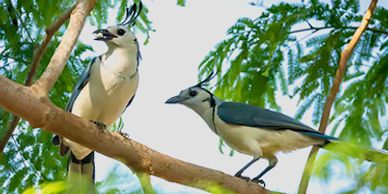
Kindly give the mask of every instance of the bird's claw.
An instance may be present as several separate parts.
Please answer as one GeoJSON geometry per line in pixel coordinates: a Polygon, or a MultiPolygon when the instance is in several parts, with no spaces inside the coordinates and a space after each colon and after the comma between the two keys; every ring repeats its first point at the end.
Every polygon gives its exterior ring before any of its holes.
{"type": "Polygon", "coordinates": [[[261,185],[263,185],[264,189],[266,185],[264,181],[264,180],[256,178],[255,178],[251,180],[252,182],[257,183],[261,185]]]}
{"type": "Polygon", "coordinates": [[[241,179],[247,181],[248,181],[252,180],[248,177],[240,175],[235,175],[235,177],[237,177],[241,179]]]}
{"type": "Polygon", "coordinates": [[[103,132],[105,132],[107,128],[107,127],[104,123],[97,121],[91,121],[103,132]]]}
{"type": "Polygon", "coordinates": [[[129,139],[130,138],[129,134],[125,133],[126,132],[119,131],[119,134],[123,136],[124,138],[129,139]]]}

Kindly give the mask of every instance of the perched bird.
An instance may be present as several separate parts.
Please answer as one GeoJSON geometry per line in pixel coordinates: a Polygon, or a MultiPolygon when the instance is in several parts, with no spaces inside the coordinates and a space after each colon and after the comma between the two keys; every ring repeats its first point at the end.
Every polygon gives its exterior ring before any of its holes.
{"type": "MultiPolygon", "coordinates": [[[[99,29],[93,32],[96,36],[95,40],[102,41],[107,45],[108,49],[106,53],[93,59],[87,67],[75,87],[65,110],[73,114],[96,123],[100,129],[105,129],[114,123],[131,103],[135,95],[138,86],[139,78],[138,65],[141,58],[138,42],[133,32],[128,29],[134,25],[142,9],[141,1],[139,5],[133,4],[130,9],[126,7],[126,16],[123,22],[117,25],[108,27],[105,29],[99,29]]],[[[69,154],[68,167],[68,176],[71,177],[74,172],[86,175],[94,181],[95,172],[94,161],[94,151],[82,146],[77,143],[65,138],[55,136],[53,139],[54,144],[60,144],[60,155],[69,154]]]]}
{"type": "Polygon", "coordinates": [[[234,175],[243,179],[265,184],[261,177],[277,165],[278,160],[275,154],[279,152],[287,152],[313,145],[325,148],[334,151],[343,153],[357,157],[361,157],[371,161],[383,161],[388,162],[388,152],[384,150],[378,150],[360,147],[353,144],[338,140],[337,138],[323,134],[304,124],[292,118],[281,113],[241,103],[229,102],[224,101],[216,97],[208,90],[202,87],[214,77],[213,71],[207,78],[196,85],[182,91],[177,95],[167,100],[166,103],[171,104],[179,103],[184,105],[195,111],[205,121],[212,131],[216,134],[228,145],[235,150],[241,153],[253,156],[253,159],[234,175]],[[252,179],[242,176],[243,172],[260,158],[264,158],[269,161],[269,165],[257,176],[252,179]]]}

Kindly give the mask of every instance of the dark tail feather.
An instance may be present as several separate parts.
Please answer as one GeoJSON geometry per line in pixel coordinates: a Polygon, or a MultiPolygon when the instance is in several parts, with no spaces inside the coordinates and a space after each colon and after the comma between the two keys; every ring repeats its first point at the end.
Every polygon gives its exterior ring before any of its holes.
{"type": "Polygon", "coordinates": [[[63,140],[63,138],[57,135],[53,135],[55,136],[52,139],[52,143],[57,146],[58,144],[60,147],[60,155],[63,156],[67,154],[69,150],[69,147],[64,145],[63,140]]]}
{"type": "Polygon", "coordinates": [[[381,163],[382,162],[388,162],[388,151],[386,150],[380,150],[371,148],[367,148],[356,145],[351,143],[338,140],[331,140],[326,143],[321,147],[327,150],[332,151],[337,153],[341,153],[347,155],[357,158],[362,158],[368,161],[381,163]]]}
{"type": "Polygon", "coordinates": [[[82,160],[78,160],[73,154],[71,151],[69,155],[68,166],[68,178],[70,179],[74,176],[81,174],[87,177],[88,178],[94,183],[95,177],[95,169],[94,156],[94,152],[92,152],[83,159],[82,160]]]}
{"type": "Polygon", "coordinates": [[[60,143],[60,136],[56,135],[54,135],[52,139],[52,143],[55,145],[59,145],[60,143]]]}

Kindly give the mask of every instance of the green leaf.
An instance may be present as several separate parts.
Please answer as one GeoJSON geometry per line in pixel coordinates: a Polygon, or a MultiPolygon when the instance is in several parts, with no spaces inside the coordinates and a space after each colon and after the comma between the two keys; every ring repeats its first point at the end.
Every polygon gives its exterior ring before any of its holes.
{"type": "Polygon", "coordinates": [[[184,7],[186,4],[186,0],[178,0],[177,2],[177,6],[178,5],[182,7],[184,7]]]}

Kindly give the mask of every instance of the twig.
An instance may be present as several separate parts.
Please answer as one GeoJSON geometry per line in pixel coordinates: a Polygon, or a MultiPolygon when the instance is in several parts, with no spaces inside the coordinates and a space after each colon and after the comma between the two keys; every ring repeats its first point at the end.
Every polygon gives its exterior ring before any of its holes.
{"type": "MultiPolygon", "coordinates": [[[[331,26],[319,27],[315,27],[308,23],[309,24],[309,28],[305,28],[296,30],[290,31],[290,34],[303,32],[307,31],[311,31],[312,30],[317,31],[325,29],[329,29],[333,28],[338,29],[352,29],[357,30],[358,28],[359,27],[347,26],[342,26],[344,27],[337,26],[339,27],[331,26]]],[[[384,31],[379,29],[371,28],[366,28],[365,30],[371,31],[377,33],[385,34],[388,35],[388,31],[384,31]]]]}
{"type": "Polygon", "coordinates": [[[15,8],[13,6],[12,2],[9,0],[8,0],[4,3],[4,7],[7,7],[7,10],[11,19],[12,24],[16,30],[18,27],[18,19],[14,16],[17,14],[12,14],[16,12],[15,8]]]}
{"type": "Polygon", "coordinates": [[[296,42],[290,46],[286,47],[288,48],[282,51],[283,52],[288,52],[288,50],[292,48],[298,44],[299,43],[311,36],[315,33],[317,32],[315,31],[311,32],[311,33],[306,35],[300,39],[298,40],[296,40],[296,42]]]}
{"type": "MultiPolygon", "coordinates": [[[[367,28],[367,26],[375,8],[378,0],[372,0],[367,11],[366,12],[359,27],[357,29],[349,43],[342,52],[341,55],[338,68],[334,80],[333,85],[330,91],[325,104],[320,123],[319,130],[321,133],[325,133],[326,128],[328,124],[330,113],[331,108],[334,102],[344,75],[346,70],[346,66],[347,62],[351,55],[356,45],[360,39],[362,34],[367,28]]],[[[309,154],[309,158],[306,164],[301,181],[299,185],[298,193],[302,194],[306,193],[311,173],[314,163],[318,149],[317,147],[314,147],[309,154]]]]}
{"type": "Polygon", "coordinates": [[[30,28],[29,30],[26,25],[24,20],[23,19],[22,17],[21,19],[21,15],[19,15],[15,10],[15,14],[19,20],[21,25],[24,29],[26,33],[32,44],[36,43],[35,42],[30,32],[30,28]]]}
{"type": "MultiPolygon", "coordinates": [[[[14,166],[15,165],[6,164],[5,166],[4,164],[5,168],[10,167],[8,168],[12,171],[13,175],[15,175],[17,171],[14,166]]],[[[9,158],[9,159],[11,162],[11,164],[15,164],[16,162],[12,159],[14,158],[9,158]]],[[[5,156],[1,155],[0,154],[0,158],[5,156]]]]}
{"type": "Polygon", "coordinates": [[[24,155],[22,154],[21,149],[19,145],[19,144],[16,139],[12,136],[11,138],[14,142],[17,149],[17,151],[20,155],[22,160],[25,167],[28,168],[28,167],[32,169],[35,173],[38,179],[43,180],[48,180],[44,178],[43,179],[41,172],[36,169],[33,165],[30,165],[28,161],[24,155]]]}
{"type": "Polygon", "coordinates": [[[307,24],[308,24],[310,28],[313,28],[312,24],[308,21],[307,20],[307,24]]]}
{"type": "Polygon", "coordinates": [[[69,18],[74,8],[74,6],[68,10],[55,21],[52,25],[47,28],[46,29],[46,35],[44,40],[40,46],[35,50],[33,60],[31,64],[31,68],[26,80],[25,85],[29,86],[32,82],[34,76],[39,63],[49,44],[53,36],[59,29],[69,18]]]}
{"type": "Polygon", "coordinates": [[[27,63],[27,62],[21,59],[18,59],[12,56],[10,56],[7,54],[3,54],[2,57],[7,59],[11,59],[15,62],[22,63],[27,63]]]}
{"type": "Polygon", "coordinates": [[[156,194],[156,193],[153,188],[151,183],[150,174],[142,172],[137,172],[135,173],[138,178],[142,188],[143,192],[147,194],[156,194]]]}
{"type": "MultiPolygon", "coordinates": [[[[50,26],[46,29],[46,35],[41,45],[35,50],[32,62],[31,63],[31,68],[29,72],[25,81],[25,86],[30,86],[32,82],[33,78],[36,73],[36,71],[41,59],[47,48],[52,38],[56,31],[58,31],[65,21],[69,18],[71,13],[74,8],[74,6],[68,10],[61,16],[50,26]]],[[[2,138],[0,142],[0,153],[2,153],[4,149],[6,144],[17,126],[19,121],[20,121],[20,118],[14,115],[12,121],[11,121],[7,130],[2,138]]]]}
{"type": "Polygon", "coordinates": [[[18,124],[18,123],[20,119],[20,118],[14,115],[13,114],[13,118],[9,125],[7,130],[1,139],[0,144],[0,153],[3,153],[3,151],[10,137],[11,137],[14,130],[18,124]]]}

